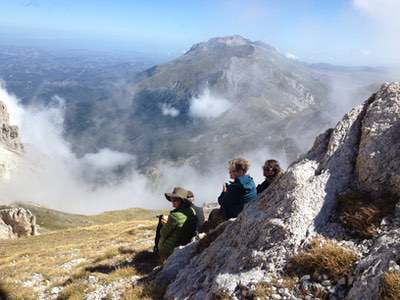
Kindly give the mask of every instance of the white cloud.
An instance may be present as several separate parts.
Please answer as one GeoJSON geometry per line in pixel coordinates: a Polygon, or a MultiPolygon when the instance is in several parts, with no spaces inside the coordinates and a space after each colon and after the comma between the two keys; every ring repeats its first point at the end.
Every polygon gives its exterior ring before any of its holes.
{"type": "Polygon", "coordinates": [[[400,8],[400,0],[353,0],[353,4],[355,8],[372,20],[377,32],[371,32],[371,35],[375,35],[375,41],[373,46],[377,48],[373,52],[380,51],[388,61],[400,62],[400,41],[399,37],[400,27],[400,19],[398,15],[400,8]]]}
{"type": "Polygon", "coordinates": [[[212,118],[217,118],[225,112],[230,109],[231,103],[227,100],[223,98],[212,96],[209,89],[207,87],[200,96],[191,100],[190,108],[190,112],[192,116],[196,117],[209,119],[212,118]]]}
{"type": "Polygon", "coordinates": [[[4,88],[0,88],[0,97],[13,111],[19,114],[20,133],[27,150],[19,167],[8,181],[0,181],[0,203],[11,201],[25,202],[30,201],[52,208],[77,213],[95,213],[107,210],[120,209],[131,207],[154,208],[170,208],[170,203],[166,201],[163,195],[166,191],[171,191],[174,186],[183,186],[193,191],[198,204],[205,202],[216,201],[221,189],[222,183],[228,180],[225,161],[221,166],[216,166],[213,171],[204,175],[194,168],[188,165],[177,166],[170,162],[164,162],[159,164],[154,176],[148,177],[136,170],[134,156],[104,148],[96,153],[87,154],[80,159],[71,149],[71,145],[62,137],[63,130],[64,112],[62,102],[59,98],[54,98],[54,103],[46,107],[22,107],[15,96],[8,94],[4,88]],[[129,169],[121,176],[114,174],[113,169],[121,166],[129,169]]]}
{"type": "Polygon", "coordinates": [[[105,147],[96,153],[88,153],[81,159],[85,162],[97,169],[106,170],[112,170],[120,166],[123,166],[134,160],[134,156],[129,154],[111,150],[105,147]]]}
{"type": "Polygon", "coordinates": [[[285,56],[290,59],[296,60],[299,58],[297,56],[291,53],[286,53],[285,56]]]}
{"type": "Polygon", "coordinates": [[[398,17],[398,13],[400,8],[400,1],[396,0],[352,0],[355,7],[374,17],[385,19],[389,22],[394,22],[400,24],[398,17]]]}
{"type": "MultiPolygon", "coordinates": [[[[51,208],[80,213],[95,213],[107,210],[120,209],[131,207],[154,208],[170,208],[170,204],[163,196],[164,192],[171,191],[174,186],[182,186],[194,192],[197,203],[216,201],[223,183],[228,181],[227,162],[229,158],[214,167],[210,172],[203,174],[196,169],[186,164],[178,166],[170,162],[160,163],[150,178],[136,171],[134,156],[104,148],[96,153],[87,154],[81,158],[77,157],[63,137],[63,122],[64,115],[62,99],[54,98],[55,103],[47,107],[35,107],[27,108],[20,105],[16,97],[7,93],[4,88],[0,88],[0,97],[7,105],[20,114],[20,133],[26,146],[26,152],[19,167],[9,181],[0,181],[0,204],[9,201],[17,201],[24,202],[31,201],[51,208]],[[129,168],[123,177],[116,176],[112,171],[119,166],[129,168]]],[[[267,149],[261,149],[244,155],[253,162],[250,173],[259,183],[262,179],[262,173],[261,166],[264,160],[271,157],[267,149]]],[[[217,98],[217,103],[222,103],[222,107],[214,107],[215,100],[206,90],[200,103],[214,102],[204,108],[211,107],[219,113],[226,110],[229,105],[226,100],[217,98]]],[[[210,116],[202,111],[201,116],[210,116]]],[[[212,116],[219,115],[214,112],[212,116]]]]}
{"type": "Polygon", "coordinates": [[[11,124],[19,126],[21,139],[25,146],[25,152],[18,168],[8,181],[0,181],[0,202],[13,201],[30,201],[45,205],[49,207],[73,212],[92,213],[106,210],[130,207],[159,207],[160,203],[150,201],[155,198],[153,192],[148,189],[148,179],[135,171],[121,181],[111,172],[117,167],[133,161],[134,157],[129,154],[103,149],[96,153],[90,153],[79,159],[72,151],[70,145],[63,137],[64,110],[63,101],[60,97],[53,97],[53,102],[47,107],[23,107],[15,96],[7,93],[4,87],[0,87],[0,98],[8,107],[11,117],[11,124]],[[95,182],[89,181],[101,179],[102,185],[98,186],[95,182]]]}
{"type": "Polygon", "coordinates": [[[167,103],[163,103],[160,107],[162,114],[165,116],[177,117],[180,113],[180,111],[174,107],[167,103]]]}
{"type": "Polygon", "coordinates": [[[21,125],[23,117],[23,110],[20,106],[19,104],[19,100],[13,95],[8,94],[5,88],[5,84],[4,82],[0,80],[0,100],[5,104],[10,115],[10,120],[11,124],[19,126],[21,125]]]}

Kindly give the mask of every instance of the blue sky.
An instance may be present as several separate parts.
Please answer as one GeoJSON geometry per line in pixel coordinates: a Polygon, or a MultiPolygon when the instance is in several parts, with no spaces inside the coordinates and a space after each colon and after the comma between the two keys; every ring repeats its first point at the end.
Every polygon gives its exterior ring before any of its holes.
{"type": "Polygon", "coordinates": [[[320,61],[338,64],[385,64],[397,62],[397,42],[393,41],[399,24],[385,24],[390,11],[400,8],[396,0],[249,0],[160,0],[155,1],[115,0],[0,0],[0,43],[5,44],[58,46],[68,48],[91,48],[166,53],[178,55],[195,43],[217,36],[239,34],[252,40],[261,40],[274,46],[285,53],[290,53],[306,61],[316,62],[320,61]],[[382,34],[385,30],[394,31],[393,35],[382,38],[382,34]],[[384,10],[380,9],[383,4],[388,7],[384,10]]]}

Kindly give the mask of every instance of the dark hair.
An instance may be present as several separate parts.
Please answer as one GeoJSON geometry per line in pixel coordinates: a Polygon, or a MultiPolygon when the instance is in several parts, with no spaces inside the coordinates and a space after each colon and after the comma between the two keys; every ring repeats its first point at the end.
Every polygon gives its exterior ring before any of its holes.
{"type": "Polygon", "coordinates": [[[270,159],[265,162],[264,166],[268,166],[272,168],[273,170],[273,175],[274,177],[282,173],[282,170],[280,166],[278,161],[274,159],[270,159]]]}
{"type": "Polygon", "coordinates": [[[180,199],[181,201],[181,205],[178,207],[183,208],[187,208],[192,206],[192,202],[190,200],[184,199],[180,199]]]}

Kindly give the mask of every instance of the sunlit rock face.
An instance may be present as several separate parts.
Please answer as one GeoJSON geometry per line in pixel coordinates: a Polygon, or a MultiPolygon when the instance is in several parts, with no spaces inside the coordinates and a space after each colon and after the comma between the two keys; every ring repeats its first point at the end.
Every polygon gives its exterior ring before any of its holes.
{"type": "Polygon", "coordinates": [[[38,227],[36,223],[36,217],[28,210],[23,208],[15,207],[0,210],[0,239],[9,239],[37,235],[38,233],[38,227]]]}
{"type": "MultiPolygon", "coordinates": [[[[168,277],[166,299],[213,299],[219,295],[228,295],[236,299],[243,288],[251,290],[257,282],[281,276],[289,259],[301,249],[303,242],[319,236],[341,240],[340,230],[331,230],[332,220],[338,195],[350,189],[355,189],[378,196],[389,193],[399,199],[400,153],[400,83],[384,84],[380,90],[362,104],[346,114],[336,126],[317,137],[311,150],[290,166],[285,174],[271,185],[256,201],[248,206],[233,223],[229,224],[221,236],[200,254],[185,255],[186,260],[178,259],[179,251],[191,254],[192,243],[187,250],[181,249],[171,256],[164,267],[167,272],[172,265],[178,271],[175,277],[168,277]]],[[[398,263],[399,258],[398,232],[400,228],[400,214],[396,212],[390,222],[391,226],[381,231],[379,236],[369,242],[356,269],[354,283],[347,291],[352,299],[379,299],[379,285],[383,273],[398,263]]],[[[358,240],[351,240],[346,241],[357,246],[358,240]]],[[[159,278],[166,274],[160,273],[159,278]]]]}
{"type": "Polygon", "coordinates": [[[9,178],[11,171],[16,168],[21,155],[23,151],[23,146],[19,138],[19,134],[17,126],[11,126],[10,121],[9,114],[5,105],[0,98],[0,179],[5,179],[9,178]]]}

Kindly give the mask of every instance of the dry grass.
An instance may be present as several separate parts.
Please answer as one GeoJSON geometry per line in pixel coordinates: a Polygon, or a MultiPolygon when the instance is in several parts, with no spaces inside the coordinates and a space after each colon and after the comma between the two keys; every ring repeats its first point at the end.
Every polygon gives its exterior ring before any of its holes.
{"type": "Polygon", "coordinates": [[[295,284],[295,280],[290,277],[286,276],[282,278],[273,278],[271,282],[261,282],[257,283],[253,292],[253,295],[254,299],[268,299],[274,292],[272,288],[272,286],[274,286],[280,288],[288,288],[286,289],[291,290],[294,288],[295,284]]]}
{"type": "Polygon", "coordinates": [[[361,238],[371,238],[375,236],[383,218],[391,214],[394,210],[397,199],[389,195],[383,196],[373,200],[369,195],[355,192],[350,192],[343,195],[338,198],[338,212],[339,218],[344,226],[348,229],[349,233],[361,238]]]}
{"type": "Polygon", "coordinates": [[[123,296],[123,300],[135,300],[139,299],[144,300],[157,300],[162,299],[165,292],[165,289],[150,283],[147,284],[139,285],[138,285],[128,288],[125,292],[123,296]]]}
{"type": "Polygon", "coordinates": [[[101,255],[97,257],[93,260],[93,263],[97,263],[105,260],[110,259],[119,255],[120,254],[119,249],[119,247],[112,247],[110,248],[105,250],[105,252],[101,255]]]}
{"type": "Polygon", "coordinates": [[[84,284],[80,283],[75,283],[65,286],[59,295],[57,299],[58,300],[79,300],[84,299],[86,290],[88,289],[88,286],[84,284]]]}
{"type": "Polygon", "coordinates": [[[384,300],[400,300],[400,272],[396,271],[389,271],[385,273],[384,274],[382,278],[381,289],[381,299],[384,300]]]}
{"type": "Polygon", "coordinates": [[[220,291],[216,294],[213,294],[212,299],[219,300],[230,300],[234,299],[226,292],[224,291],[220,291]]]}
{"type": "Polygon", "coordinates": [[[329,241],[324,243],[317,239],[310,242],[310,247],[291,258],[288,265],[288,271],[291,273],[295,273],[299,275],[311,274],[316,273],[328,275],[330,279],[337,280],[346,275],[351,274],[357,260],[356,254],[349,250],[329,241]]]}
{"type": "MultiPolygon", "coordinates": [[[[45,279],[40,284],[46,285],[48,291],[55,286],[82,286],[89,275],[93,275],[107,282],[124,278],[129,278],[143,271],[137,272],[135,264],[129,264],[130,259],[138,253],[152,248],[156,223],[155,217],[152,221],[127,221],[111,224],[80,227],[61,231],[51,232],[38,236],[22,238],[15,240],[0,241],[0,278],[9,278],[8,283],[3,282],[0,292],[2,291],[8,295],[13,295],[12,299],[31,299],[27,296],[15,297],[16,293],[24,295],[33,295],[33,289],[22,289],[22,283],[32,279],[33,274],[40,274],[45,279]],[[84,261],[67,267],[64,266],[77,259],[84,259],[84,261]]],[[[74,299],[71,293],[68,299],[74,299]]],[[[70,289],[65,289],[64,295],[70,289]]]]}
{"type": "Polygon", "coordinates": [[[265,282],[260,282],[256,284],[253,294],[254,299],[267,299],[274,293],[271,283],[265,282]]]}

